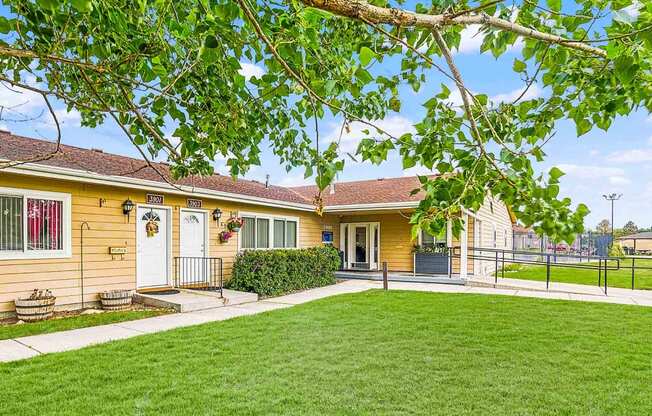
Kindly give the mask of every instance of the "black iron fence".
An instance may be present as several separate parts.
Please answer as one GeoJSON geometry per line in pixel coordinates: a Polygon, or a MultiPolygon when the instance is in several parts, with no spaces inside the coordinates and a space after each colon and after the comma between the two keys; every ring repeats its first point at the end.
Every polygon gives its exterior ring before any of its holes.
{"type": "MultiPolygon", "coordinates": [[[[615,257],[537,252],[487,248],[475,248],[469,247],[467,251],[467,261],[480,262],[480,267],[489,266],[489,271],[493,273],[495,285],[500,277],[505,278],[505,272],[510,264],[544,266],[546,275],[546,288],[549,289],[553,276],[552,272],[555,268],[595,270],[597,286],[602,287],[606,295],[608,290],[609,274],[618,271],[627,271],[631,279],[631,290],[635,289],[637,271],[652,270],[652,263],[650,257],[615,257]]],[[[456,247],[451,250],[451,274],[453,258],[461,259],[461,247],[456,247]]]]}
{"type": "Polygon", "coordinates": [[[211,257],[174,257],[174,286],[178,288],[217,291],[222,295],[223,289],[223,262],[221,258],[211,257]]]}

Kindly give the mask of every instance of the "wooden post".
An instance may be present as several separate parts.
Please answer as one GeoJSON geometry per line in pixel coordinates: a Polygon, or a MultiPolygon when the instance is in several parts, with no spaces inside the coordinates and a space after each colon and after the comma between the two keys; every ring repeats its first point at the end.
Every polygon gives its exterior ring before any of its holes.
{"type": "Polygon", "coordinates": [[[383,288],[384,290],[388,290],[388,268],[386,260],[384,263],[383,261],[383,288]]]}

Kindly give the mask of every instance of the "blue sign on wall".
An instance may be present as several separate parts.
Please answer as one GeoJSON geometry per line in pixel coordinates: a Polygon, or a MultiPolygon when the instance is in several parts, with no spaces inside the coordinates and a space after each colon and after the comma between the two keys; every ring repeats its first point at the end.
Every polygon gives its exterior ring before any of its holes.
{"type": "Polygon", "coordinates": [[[332,244],[333,242],[333,232],[331,231],[322,231],[322,242],[326,244],[332,244]]]}

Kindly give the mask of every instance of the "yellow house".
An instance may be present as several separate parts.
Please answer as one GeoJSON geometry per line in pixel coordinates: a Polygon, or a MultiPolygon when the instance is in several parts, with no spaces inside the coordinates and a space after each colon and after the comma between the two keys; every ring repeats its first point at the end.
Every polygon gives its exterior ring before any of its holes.
{"type": "MultiPolygon", "coordinates": [[[[159,163],[151,167],[141,160],[105,153],[99,150],[62,146],[59,153],[49,159],[19,164],[0,170],[0,315],[13,311],[13,300],[39,288],[52,290],[60,308],[74,308],[85,302],[97,301],[99,292],[114,289],[142,289],[177,286],[181,279],[228,279],[237,251],[252,249],[295,248],[332,244],[341,251],[344,269],[360,271],[379,270],[385,261],[393,272],[414,272],[414,244],[456,246],[461,256],[453,263],[453,272],[464,278],[470,274],[486,273],[491,266],[472,260],[468,253],[471,247],[512,248],[511,222],[507,207],[500,201],[489,198],[480,210],[463,214],[467,225],[459,240],[446,235],[436,237],[425,235],[412,242],[409,216],[419,202],[419,195],[410,195],[410,191],[418,187],[418,179],[413,177],[337,183],[323,195],[326,211],[320,217],[311,202],[317,191],[312,187],[287,188],[218,175],[188,178],[175,182],[169,180],[167,164],[159,163]],[[227,241],[220,238],[231,217],[243,218],[244,226],[227,241]]],[[[6,161],[27,161],[54,151],[54,143],[0,132],[0,159],[6,161]]]]}

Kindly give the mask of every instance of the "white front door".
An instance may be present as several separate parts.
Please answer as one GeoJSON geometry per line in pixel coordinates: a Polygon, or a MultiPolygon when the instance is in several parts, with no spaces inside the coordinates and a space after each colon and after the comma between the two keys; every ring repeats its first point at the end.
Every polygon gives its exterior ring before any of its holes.
{"type": "Polygon", "coordinates": [[[168,209],[138,206],[137,213],[137,287],[143,287],[164,286],[169,284],[169,230],[169,213],[168,209]]]}
{"type": "Polygon", "coordinates": [[[180,253],[181,257],[206,257],[207,253],[206,246],[207,241],[206,228],[206,213],[202,211],[181,210],[180,229],[180,253]]]}
{"type": "Polygon", "coordinates": [[[178,275],[182,286],[207,282],[210,268],[209,261],[205,259],[208,254],[208,246],[206,212],[191,210],[181,210],[180,225],[180,254],[181,258],[176,266],[178,269],[178,275]]]}
{"type": "Polygon", "coordinates": [[[378,270],[379,246],[379,230],[380,228],[379,223],[343,223],[341,226],[341,235],[345,242],[340,245],[344,252],[344,267],[348,269],[378,270]]]}

